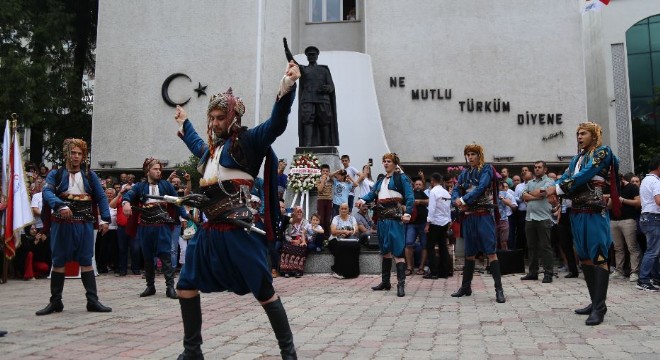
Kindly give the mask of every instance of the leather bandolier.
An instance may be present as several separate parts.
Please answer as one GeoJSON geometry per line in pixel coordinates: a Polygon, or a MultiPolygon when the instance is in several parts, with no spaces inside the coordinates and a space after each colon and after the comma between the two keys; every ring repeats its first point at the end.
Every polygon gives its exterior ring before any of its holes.
{"type": "Polygon", "coordinates": [[[248,180],[225,180],[219,183],[200,188],[199,192],[209,198],[209,201],[201,204],[199,208],[207,218],[209,223],[213,224],[224,223],[231,224],[233,220],[239,220],[249,224],[253,224],[253,217],[252,213],[247,205],[251,196],[250,191],[254,181],[248,180]]]}

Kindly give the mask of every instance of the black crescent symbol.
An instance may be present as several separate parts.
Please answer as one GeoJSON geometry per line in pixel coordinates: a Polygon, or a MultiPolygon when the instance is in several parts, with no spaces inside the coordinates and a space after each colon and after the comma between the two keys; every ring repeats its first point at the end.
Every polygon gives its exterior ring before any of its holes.
{"type": "Polygon", "coordinates": [[[186,74],[180,73],[174,73],[166,78],[162,85],[161,93],[163,99],[165,103],[172,107],[179,105],[183,106],[189,102],[191,98],[189,97],[186,101],[179,103],[174,102],[169,96],[168,91],[171,81],[178,77],[183,77],[187,78],[191,82],[193,81],[186,74]]]}

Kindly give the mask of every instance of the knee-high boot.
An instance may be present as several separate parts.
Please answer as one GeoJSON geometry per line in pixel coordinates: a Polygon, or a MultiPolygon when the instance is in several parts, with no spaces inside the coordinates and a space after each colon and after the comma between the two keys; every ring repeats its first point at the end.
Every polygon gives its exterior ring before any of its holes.
{"type": "Polygon", "coordinates": [[[166,282],[166,296],[172,299],[177,299],[178,297],[174,288],[174,269],[171,262],[171,258],[170,254],[161,254],[159,257],[163,265],[163,272],[166,282]]]}
{"type": "Polygon", "coordinates": [[[144,263],[145,273],[145,277],[147,286],[145,290],[140,294],[140,297],[145,297],[153,295],[156,293],[155,282],[155,265],[153,259],[145,259],[144,263]]]}
{"type": "Polygon", "coordinates": [[[201,311],[200,294],[192,298],[179,298],[184,331],[184,336],[183,340],[184,352],[179,355],[178,360],[200,360],[204,358],[201,348],[202,340],[201,330],[202,324],[202,315],[201,311]]]}
{"type": "Polygon", "coordinates": [[[501,279],[501,272],[499,260],[495,260],[490,262],[490,269],[492,276],[494,280],[494,284],[496,292],[496,302],[501,303],[505,303],[506,300],[504,294],[501,279]]]}
{"type": "Polygon", "coordinates": [[[587,286],[590,297],[590,303],[586,307],[574,310],[575,313],[581,315],[590,315],[592,310],[592,305],[594,294],[593,290],[594,286],[593,287],[594,277],[594,265],[587,265],[583,264],[582,269],[587,286]]]}
{"type": "Polygon", "coordinates": [[[406,273],[405,275],[406,267],[406,263],[404,262],[398,262],[400,263],[396,263],[397,283],[397,296],[400,297],[404,297],[405,295],[405,285],[406,273]]]}
{"type": "Polygon", "coordinates": [[[607,313],[606,299],[609,281],[609,271],[599,266],[595,266],[594,269],[593,290],[592,309],[591,313],[585,322],[585,324],[590,326],[597,325],[603,322],[606,311],[607,313]]]}
{"type": "Polygon", "coordinates": [[[288,320],[287,315],[280,298],[276,299],[278,300],[262,305],[268,317],[278,342],[282,359],[291,360],[298,359],[293,341],[293,335],[288,320]]]}
{"type": "Polygon", "coordinates": [[[452,297],[456,297],[469,296],[472,294],[471,286],[471,282],[473,278],[473,276],[475,265],[475,260],[470,260],[466,259],[463,271],[463,278],[461,287],[454,293],[451,294],[452,297]]]}
{"type": "Polygon", "coordinates": [[[381,283],[376,286],[372,287],[372,290],[376,291],[385,290],[391,290],[391,285],[390,280],[391,276],[392,258],[382,258],[382,279],[381,283]]]}
{"type": "Polygon", "coordinates": [[[65,274],[63,273],[53,271],[51,274],[51,295],[49,303],[46,307],[36,312],[38,316],[50,314],[54,312],[59,312],[63,311],[62,295],[64,282],[65,278],[65,274]]]}
{"type": "Polygon", "coordinates": [[[103,305],[98,299],[96,283],[94,271],[92,269],[91,271],[81,272],[81,279],[83,284],[86,291],[86,295],[87,303],[86,307],[89,312],[110,312],[113,310],[111,308],[103,305]]]}

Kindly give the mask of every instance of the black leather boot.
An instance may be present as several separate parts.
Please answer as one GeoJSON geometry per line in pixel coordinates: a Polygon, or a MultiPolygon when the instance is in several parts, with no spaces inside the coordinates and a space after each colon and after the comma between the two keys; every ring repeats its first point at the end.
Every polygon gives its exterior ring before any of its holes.
{"type": "Polygon", "coordinates": [[[49,304],[44,308],[36,312],[38,316],[50,314],[54,312],[62,312],[63,310],[62,295],[64,282],[66,274],[52,271],[51,274],[51,295],[49,304]]]}
{"type": "Polygon", "coordinates": [[[404,297],[405,295],[405,285],[406,273],[405,275],[406,269],[406,263],[404,262],[399,262],[401,263],[396,263],[397,283],[397,296],[400,297],[404,297]]]}
{"type": "Polygon", "coordinates": [[[200,294],[192,298],[179,298],[184,330],[184,338],[183,340],[184,352],[179,355],[178,360],[202,360],[204,357],[201,349],[202,339],[201,331],[202,323],[202,315],[201,311],[200,294]]]}
{"type": "Polygon", "coordinates": [[[144,262],[145,272],[145,277],[147,286],[145,290],[140,294],[140,297],[145,297],[153,295],[156,293],[156,290],[154,282],[155,280],[155,265],[152,258],[149,262],[146,258],[144,262]]]}
{"type": "Polygon", "coordinates": [[[83,284],[86,291],[87,304],[86,307],[89,312],[110,312],[113,310],[109,307],[105,306],[98,300],[96,283],[95,278],[94,270],[90,270],[92,271],[81,272],[81,279],[83,284]]]}
{"type": "Polygon", "coordinates": [[[177,299],[178,297],[174,288],[174,269],[171,263],[171,259],[170,254],[161,254],[160,257],[162,264],[163,272],[166,282],[166,297],[173,299],[177,299]]]}
{"type": "Polygon", "coordinates": [[[376,291],[387,290],[391,290],[391,285],[390,280],[391,276],[392,258],[383,258],[382,263],[382,279],[381,283],[376,286],[372,287],[372,290],[376,291]]]}
{"type": "Polygon", "coordinates": [[[470,296],[472,293],[471,287],[471,283],[473,276],[475,265],[475,260],[470,260],[466,259],[463,271],[463,278],[461,287],[454,293],[451,294],[452,297],[470,296]]]}
{"type": "Polygon", "coordinates": [[[609,271],[599,266],[595,266],[594,269],[593,294],[592,305],[592,311],[591,313],[585,322],[586,325],[592,326],[597,325],[603,322],[605,313],[607,312],[606,299],[609,281],[609,271]]]}
{"type": "Polygon", "coordinates": [[[501,279],[501,272],[499,260],[495,260],[490,262],[490,271],[494,280],[494,282],[496,293],[496,303],[505,303],[506,299],[504,295],[501,279]]]}
{"type": "Polygon", "coordinates": [[[593,294],[594,267],[593,265],[586,265],[582,264],[582,269],[587,286],[591,301],[586,307],[574,310],[575,313],[579,315],[590,315],[592,310],[593,294]]]}
{"type": "Polygon", "coordinates": [[[264,305],[262,305],[268,317],[278,342],[282,359],[291,360],[298,359],[293,341],[293,335],[288,320],[287,315],[280,298],[275,301],[264,305]]]}

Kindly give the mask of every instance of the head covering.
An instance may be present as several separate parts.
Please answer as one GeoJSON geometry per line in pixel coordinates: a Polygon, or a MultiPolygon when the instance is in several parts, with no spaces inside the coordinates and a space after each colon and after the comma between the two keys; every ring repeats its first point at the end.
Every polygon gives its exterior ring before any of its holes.
{"type": "Polygon", "coordinates": [[[146,158],[143,164],[143,170],[145,175],[147,175],[151,168],[156,165],[161,165],[161,169],[162,167],[162,165],[160,161],[161,160],[151,157],[147,158],[146,158]]]}
{"type": "Polygon", "coordinates": [[[399,165],[400,161],[400,160],[397,154],[395,153],[387,153],[383,155],[382,160],[389,159],[396,165],[399,165]]]}
{"type": "MultiPolygon", "coordinates": [[[[578,132],[581,130],[585,130],[590,132],[592,136],[592,143],[590,147],[590,151],[601,146],[602,144],[602,127],[598,124],[594,122],[586,121],[588,122],[580,123],[575,131],[578,132]]],[[[579,152],[582,149],[578,149],[579,152]]]]}
{"type": "Polygon", "coordinates": [[[308,46],[304,51],[305,55],[307,55],[311,52],[315,52],[317,55],[321,53],[320,52],[318,48],[314,46],[308,46]]]}
{"type": "Polygon", "coordinates": [[[80,148],[82,152],[82,163],[85,163],[87,161],[88,153],[88,149],[87,144],[84,140],[75,138],[66,138],[63,143],[63,153],[65,157],[65,165],[68,170],[71,164],[70,165],[71,157],[71,151],[76,147],[80,148]]]}
{"type": "MultiPolygon", "coordinates": [[[[465,146],[464,151],[464,157],[465,155],[466,157],[469,152],[473,152],[477,154],[479,158],[478,166],[476,166],[480,169],[482,168],[485,162],[485,158],[483,148],[481,145],[474,143],[465,146]]],[[[466,163],[467,161],[467,156],[466,158],[466,163]]]]}
{"type": "Polygon", "coordinates": [[[233,92],[231,87],[225,92],[216,94],[211,96],[207,109],[207,116],[208,120],[207,127],[207,131],[211,155],[213,158],[216,139],[212,129],[212,120],[210,116],[211,111],[219,109],[227,112],[227,119],[233,120],[227,129],[232,129],[233,125],[236,124],[241,125],[241,118],[244,114],[246,110],[245,106],[241,98],[233,96],[233,92]]]}

